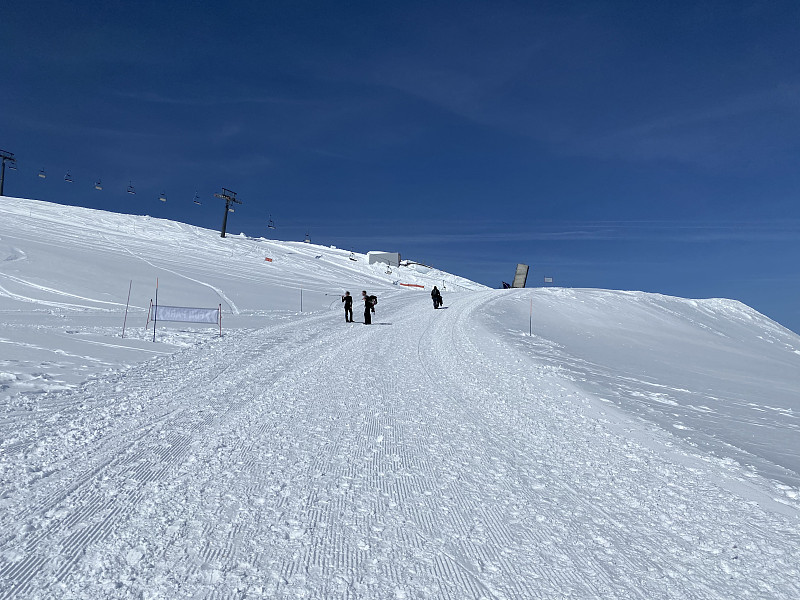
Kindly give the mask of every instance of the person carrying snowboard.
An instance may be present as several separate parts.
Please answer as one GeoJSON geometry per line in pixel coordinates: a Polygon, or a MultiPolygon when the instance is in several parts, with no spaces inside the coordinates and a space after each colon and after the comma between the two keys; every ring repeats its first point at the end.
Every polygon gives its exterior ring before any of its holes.
{"type": "Polygon", "coordinates": [[[437,309],[442,306],[443,302],[442,298],[441,293],[437,287],[438,286],[434,286],[431,292],[431,296],[433,301],[434,309],[437,309]]]}
{"type": "Polygon", "coordinates": [[[346,322],[351,323],[353,322],[353,309],[352,307],[353,303],[353,299],[349,291],[346,291],[344,296],[342,296],[342,301],[344,304],[346,322]]]}
{"type": "Polygon", "coordinates": [[[367,291],[362,291],[362,298],[364,301],[364,324],[371,324],[371,314],[375,312],[375,304],[377,304],[377,297],[373,295],[367,295],[367,291]]]}

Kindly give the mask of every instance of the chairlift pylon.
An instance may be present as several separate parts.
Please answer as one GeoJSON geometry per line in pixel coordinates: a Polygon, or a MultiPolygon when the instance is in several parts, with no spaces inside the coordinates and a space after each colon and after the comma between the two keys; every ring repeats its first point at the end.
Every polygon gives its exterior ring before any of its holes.
{"type": "Polygon", "coordinates": [[[46,178],[46,174],[44,169],[41,169],[38,174],[38,178],[39,177],[43,179],[46,178]]]}
{"type": "Polygon", "coordinates": [[[94,188],[97,190],[102,190],[102,186],[101,179],[98,179],[95,183],[94,188]]]}
{"type": "Polygon", "coordinates": [[[74,182],[74,181],[69,171],[68,170],[64,178],[65,181],[70,183],[74,182]]]}
{"type": "Polygon", "coordinates": [[[135,189],[133,185],[132,186],[132,181],[129,181],[129,185],[127,188],[127,193],[134,195],[136,194],[135,189]]]}

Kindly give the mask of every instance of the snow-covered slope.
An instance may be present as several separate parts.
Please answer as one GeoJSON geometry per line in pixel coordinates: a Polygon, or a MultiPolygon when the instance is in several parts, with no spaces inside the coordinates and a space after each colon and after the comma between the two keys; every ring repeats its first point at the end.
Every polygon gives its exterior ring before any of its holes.
{"type": "Polygon", "coordinates": [[[800,484],[800,337],[740,302],[723,299],[688,300],[655,294],[593,290],[550,289],[507,293],[507,301],[495,303],[489,312],[495,317],[497,333],[509,333],[518,347],[586,391],[668,429],[715,454],[734,458],[797,488],[800,484]],[[527,337],[532,306],[533,337],[527,337]]]}
{"type": "Polygon", "coordinates": [[[0,211],[2,342],[5,377],[0,432],[0,598],[800,598],[800,503],[797,482],[800,338],[739,303],[725,300],[685,300],[641,293],[591,290],[488,290],[442,273],[393,273],[349,259],[349,253],[301,244],[220,237],[185,225],[4,198],[0,211]],[[144,332],[144,315],[158,275],[160,303],[224,307],[228,333],[219,339],[212,330],[166,324],[155,344],[144,332]],[[342,288],[376,291],[380,298],[374,326],[344,323],[339,296],[342,288]],[[433,311],[427,291],[404,290],[393,281],[428,285],[446,281],[445,310],[433,311]],[[134,279],[134,337],[119,337],[129,280],[134,279]],[[304,291],[304,312],[299,312],[299,288],[304,291]]]}
{"type": "Polygon", "coordinates": [[[18,392],[62,389],[84,380],[87,376],[129,365],[214,336],[214,329],[164,324],[157,347],[145,330],[150,301],[155,299],[156,279],[159,283],[159,305],[222,308],[224,328],[257,328],[302,310],[341,310],[340,296],[347,290],[359,300],[362,288],[381,295],[426,293],[436,284],[449,293],[487,288],[458,276],[420,265],[390,267],[380,264],[369,265],[364,254],[299,242],[284,242],[230,235],[223,240],[217,232],[171,221],[65,206],[27,199],[3,198],[0,202],[0,312],[3,316],[3,331],[0,335],[0,400],[18,392]],[[124,312],[130,288],[130,309],[126,321],[124,312]],[[127,323],[125,340],[121,338],[123,323],[127,323]],[[425,286],[423,290],[402,284],[425,286]]]}

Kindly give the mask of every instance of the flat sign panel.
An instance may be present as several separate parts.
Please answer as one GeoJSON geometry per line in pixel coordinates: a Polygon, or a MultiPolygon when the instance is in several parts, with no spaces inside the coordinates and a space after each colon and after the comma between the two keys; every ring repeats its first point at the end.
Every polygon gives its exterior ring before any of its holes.
{"type": "Polygon", "coordinates": [[[518,264],[516,270],[514,280],[512,284],[512,288],[525,288],[529,267],[530,266],[523,264],[518,264]]]}
{"type": "Polygon", "coordinates": [[[212,309],[198,308],[180,307],[159,305],[154,307],[154,318],[158,321],[170,321],[219,324],[219,308],[212,309]]]}

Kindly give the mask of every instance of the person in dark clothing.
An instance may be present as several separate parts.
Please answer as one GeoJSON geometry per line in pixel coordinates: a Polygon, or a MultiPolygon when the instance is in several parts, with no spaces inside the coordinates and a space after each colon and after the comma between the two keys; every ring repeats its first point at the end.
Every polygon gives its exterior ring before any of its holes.
{"type": "Polygon", "coordinates": [[[342,296],[342,301],[344,304],[344,308],[345,312],[346,322],[351,323],[353,322],[353,309],[352,307],[353,303],[353,299],[349,291],[346,291],[344,296],[342,296]]]}
{"type": "Polygon", "coordinates": [[[371,313],[374,313],[374,303],[371,296],[367,295],[366,291],[362,291],[362,298],[364,301],[364,324],[371,324],[371,313]]]}
{"type": "Polygon", "coordinates": [[[437,309],[442,306],[443,302],[442,298],[441,293],[435,285],[431,291],[431,295],[433,302],[434,308],[437,309]]]}

